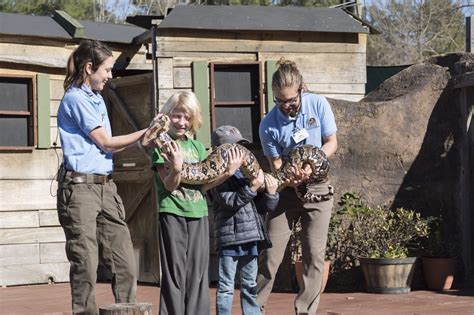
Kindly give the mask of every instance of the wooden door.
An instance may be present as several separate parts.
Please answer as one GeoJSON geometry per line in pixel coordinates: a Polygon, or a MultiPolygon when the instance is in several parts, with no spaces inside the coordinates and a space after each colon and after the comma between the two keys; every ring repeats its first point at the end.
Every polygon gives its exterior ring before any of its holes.
{"type": "MultiPolygon", "coordinates": [[[[138,281],[153,283],[159,283],[160,276],[158,234],[158,214],[155,189],[153,179],[153,173],[150,168],[150,154],[146,149],[135,147],[131,149],[114,155],[114,173],[113,178],[117,185],[118,191],[123,200],[126,211],[126,221],[129,227],[135,252],[138,271],[138,281]]],[[[147,127],[154,116],[155,112],[151,94],[153,86],[153,78],[151,73],[120,78],[112,80],[110,86],[103,92],[108,108],[112,126],[112,135],[123,135],[147,127]]]]}

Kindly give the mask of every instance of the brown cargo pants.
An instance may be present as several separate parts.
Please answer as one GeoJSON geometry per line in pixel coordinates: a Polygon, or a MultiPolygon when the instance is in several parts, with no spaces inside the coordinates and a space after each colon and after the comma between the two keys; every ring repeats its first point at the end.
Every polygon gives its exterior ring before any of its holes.
{"type": "MultiPolygon", "coordinates": [[[[266,227],[273,247],[263,250],[259,258],[259,272],[257,278],[257,302],[261,307],[263,314],[266,302],[272,290],[276,274],[283,259],[286,247],[290,238],[292,222],[301,217],[303,237],[302,241],[303,279],[303,285],[295,299],[295,314],[316,315],[321,293],[325,251],[329,224],[333,203],[333,199],[317,203],[303,204],[297,197],[293,189],[287,188],[280,192],[280,200],[277,209],[267,214],[266,227]]],[[[311,187],[312,191],[318,194],[328,194],[328,183],[321,183],[311,187]]]]}
{"type": "Polygon", "coordinates": [[[68,176],[58,184],[57,205],[59,220],[66,236],[66,252],[70,265],[70,282],[72,298],[72,309],[74,313],[89,314],[96,314],[95,288],[99,258],[112,274],[112,288],[116,303],[134,302],[136,290],[136,274],[135,259],[130,234],[126,223],[124,207],[113,180],[103,184],[87,183],[74,184],[68,176]]]}

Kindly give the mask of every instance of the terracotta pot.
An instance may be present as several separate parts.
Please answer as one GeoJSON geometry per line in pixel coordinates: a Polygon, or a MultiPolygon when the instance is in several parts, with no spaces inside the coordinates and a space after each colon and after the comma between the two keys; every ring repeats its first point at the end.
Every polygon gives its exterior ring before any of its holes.
{"type": "MultiPolygon", "coordinates": [[[[295,264],[295,272],[298,285],[301,289],[302,286],[303,280],[303,265],[301,261],[296,261],[295,264]]],[[[330,260],[326,260],[324,263],[323,274],[323,281],[322,285],[321,292],[324,292],[328,279],[329,275],[329,271],[331,262],[330,260]]]]}
{"type": "Polygon", "coordinates": [[[454,279],[454,275],[456,260],[455,258],[442,258],[426,257],[422,257],[423,272],[426,285],[427,285],[428,289],[433,290],[442,291],[451,289],[452,284],[454,279]]]}
{"type": "Polygon", "coordinates": [[[416,257],[407,257],[409,258],[398,259],[376,258],[359,258],[360,263],[363,271],[367,291],[371,293],[395,294],[406,293],[410,292],[414,269],[414,265],[416,261],[416,257]]]}

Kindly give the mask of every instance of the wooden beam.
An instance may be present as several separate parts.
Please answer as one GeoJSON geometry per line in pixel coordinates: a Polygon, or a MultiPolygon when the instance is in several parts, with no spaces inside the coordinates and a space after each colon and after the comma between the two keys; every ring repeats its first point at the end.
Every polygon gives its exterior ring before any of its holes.
{"type": "Polygon", "coordinates": [[[58,242],[56,243],[45,243],[39,244],[39,249],[40,263],[44,264],[47,263],[57,263],[68,262],[65,249],[65,242],[58,242]]]}
{"type": "MultiPolygon", "coordinates": [[[[5,180],[7,179],[12,180],[17,180],[17,182],[36,179],[51,180],[56,173],[59,165],[59,159],[58,155],[60,156],[62,152],[56,152],[53,150],[35,150],[28,154],[6,153],[0,154],[0,179],[5,180]]],[[[17,187],[21,187],[19,182],[17,187]]],[[[48,144],[50,140],[48,137],[48,144]]]]}
{"type": "Polygon", "coordinates": [[[39,244],[14,244],[12,245],[0,245],[0,266],[18,265],[31,264],[36,264],[40,263],[39,252],[39,244]]]}
{"type": "Polygon", "coordinates": [[[42,227],[38,228],[27,228],[5,229],[0,229],[0,245],[15,244],[24,244],[54,242],[65,242],[65,237],[63,229],[60,227],[42,227]]]}
{"type": "MultiPolygon", "coordinates": [[[[114,89],[111,87],[107,90],[107,94],[109,99],[121,117],[129,124],[133,131],[138,131],[140,129],[137,123],[134,118],[132,118],[127,108],[128,108],[124,101],[120,97],[114,89]]],[[[141,146],[139,146],[140,150],[148,160],[152,160],[149,153],[148,150],[141,146]]]]}
{"type": "MultiPolygon", "coordinates": [[[[12,212],[7,211],[3,212],[3,210],[0,214],[0,229],[9,228],[22,228],[35,227],[33,228],[39,227],[39,216],[38,211],[10,211],[12,212]]],[[[57,211],[56,214],[57,217],[57,211]]]]}
{"type": "Polygon", "coordinates": [[[196,139],[203,143],[205,147],[209,148],[211,144],[210,133],[211,135],[211,125],[210,106],[209,83],[209,70],[207,61],[196,61],[192,63],[193,91],[198,99],[200,103],[201,107],[202,121],[203,121],[201,128],[197,131],[196,135],[196,139]]]}
{"type": "Polygon", "coordinates": [[[56,198],[50,194],[56,192],[57,186],[57,182],[50,179],[46,179],[44,180],[0,180],[0,211],[38,210],[41,209],[52,209],[56,208],[56,198]]]}
{"type": "Polygon", "coordinates": [[[126,208],[126,222],[130,222],[133,218],[134,214],[141,204],[146,196],[150,193],[152,186],[154,183],[153,178],[150,178],[149,180],[144,183],[141,184],[141,189],[138,193],[134,195],[132,200],[128,201],[127,200],[127,204],[131,204],[126,208]]]}
{"type": "Polygon", "coordinates": [[[37,76],[37,110],[38,108],[37,117],[37,147],[40,149],[48,149],[51,147],[50,142],[50,84],[49,75],[40,73],[37,76]]]}
{"type": "Polygon", "coordinates": [[[453,82],[454,88],[462,88],[470,86],[474,86],[474,73],[470,72],[472,73],[467,73],[453,78],[452,80],[453,82]]]}
{"type": "Polygon", "coordinates": [[[277,68],[276,65],[276,60],[266,60],[265,63],[265,76],[266,80],[265,84],[266,98],[266,113],[270,112],[274,105],[273,97],[272,84],[272,77],[277,68]]]}
{"type": "Polygon", "coordinates": [[[37,264],[11,265],[7,266],[0,266],[0,286],[5,285],[19,285],[61,282],[65,282],[69,281],[69,274],[70,262],[63,262],[65,263],[37,264]]]}
{"type": "Polygon", "coordinates": [[[85,29],[83,25],[81,24],[67,13],[61,10],[55,10],[54,14],[53,15],[53,19],[59,24],[74,38],[85,38],[85,29]]]}
{"type": "Polygon", "coordinates": [[[152,303],[120,303],[109,305],[99,307],[99,315],[116,315],[139,314],[152,314],[152,303]]]}

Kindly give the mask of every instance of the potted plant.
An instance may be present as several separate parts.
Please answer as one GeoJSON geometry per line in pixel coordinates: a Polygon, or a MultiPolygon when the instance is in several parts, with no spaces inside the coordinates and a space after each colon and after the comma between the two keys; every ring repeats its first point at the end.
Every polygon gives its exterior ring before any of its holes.
{"type": "Polygon", "coordinates": [[[427,218],[430,229],[429,235],[422,244],[422,248],[423,254],[422,259],[423,273],[426,285],[428,289],[433,290],[442,291],[451,289],[452,284],[454,279],[454,275],[456,260],[453,254],[453,247],[447,239],[444,232],[444,228],[442,216],[432,217],[427,218]]]}
{"type": "Polygon", "coordinates": [[[401,208],[391,210],[380,206],[374,207],[364,206],[354,210],[350,215],[350,235],[364,275],[367,291],[374,293],[409,293],[415,265],[416,257],[408,257],[410,250],[416,248],[422,239],[428,235],[428,224],[426,219],[421,218],[420,214],[414,211],[401,208]]]}
{"type": "MultiPolygon", "coordinates": [[[[291,260],[294,267],[297,283],[299,288],[301,288],[303,281],[303,274],[302,251],[302,245],[301,241],[302,237],[302,230],[301,221],[299,217],[298,220],[293,222],[292,229],[292,233],[290,239],[290,250],[291,260]]],[[[327,259],[325,259],[323,271],[323,280],[321,292],[324,292],[329,276],[329,272],[331,261],[327,259]]]]}

